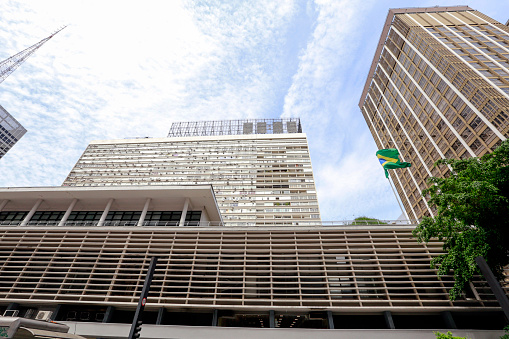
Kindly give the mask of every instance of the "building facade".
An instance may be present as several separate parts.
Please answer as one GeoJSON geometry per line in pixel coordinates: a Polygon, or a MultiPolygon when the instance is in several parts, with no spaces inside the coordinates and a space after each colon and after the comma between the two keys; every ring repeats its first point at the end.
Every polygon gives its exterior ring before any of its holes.
{"type": "Polygon", "coordinates": [[[20,123],[1,106],[0,107],[0,158],[2,158],[27,131],[20,123]]]}
{"type": "Polygon", "coordinates": [[[390,9],[359,104],[364,117],[379,149],[388,148],[398,148],[403,161],[412,162],[412,168],[389,172],[410,220],[417,220],[434,213],[422,195],[422,190],[427,188],[427,179],[432,176],[444,176],[450,170],[446,167],[432,167],[436,161],[443,158],[455,158],[478,157],[494,150],[509,134],[509,28],[485,15],[466,6],[453,7],[390,9]]]}
{"type": "Polygon", "coordinates": [[[269,225],[309,225],[321,221],[306,135],[301,132],[300,121],[296,119],[266,119],[207,122],[177,123],[172,126],[169,138],[153,138],[94,141],[87,148],[65,181],[63,186],[167,185],[181,185],[212,184],[225,222],[250,226],[269,225]]]}

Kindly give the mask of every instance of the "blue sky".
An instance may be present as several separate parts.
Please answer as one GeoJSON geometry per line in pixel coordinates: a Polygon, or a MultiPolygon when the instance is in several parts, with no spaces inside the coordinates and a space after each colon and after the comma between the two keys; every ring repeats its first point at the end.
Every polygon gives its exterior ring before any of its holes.
{"type": "Polygon", "coordinates": [[[509,2],[492,0],[452,2],[351,0],[347,1],[145,1],[13,1],[0,2],[0,60],[5,59],[42,39],[64,24],[69,26],[43,46],[6,80],[0,84],[0,104],[29,131],[0,162],[0,187],[60,185],[90,141],[131,137],[165,137],[173,121],[289,117],[300,117],[308,137],[321,212],[323,220],[342,220],[360,216],[369,216],[385,219],[397,219],[401,212],[375,155],[376,146],[357,105],[387,13],[389,8],[468,5],[503,23],[509,19],[509,2]]]}

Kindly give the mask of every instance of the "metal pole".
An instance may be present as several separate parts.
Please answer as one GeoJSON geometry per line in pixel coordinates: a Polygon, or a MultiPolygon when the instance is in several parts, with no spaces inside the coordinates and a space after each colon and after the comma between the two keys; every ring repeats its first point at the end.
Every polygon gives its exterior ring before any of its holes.
{"type": "Polygon", "coordinates": [[[408,221],[410,222],[409,216],[407,214],[404,210],[393,187],[393,185],[390,179],[388,178],[387,178],[390,184],[392,190],[396,199],[401,210],[404,216],[406,216],[408,221]]]}
{"type": "Polygon", "coordinates": [[[147,299],[152,279],[157,263],[158,257],[152,257],[148,271],[145,280],[136,311],[133,320],[128,339],[134,339],[139,338],[141,329],[142,322],[142,315],[147,299]]]}
{"type": "Polygon", "coordinates": [[[506,295],[499,282],[496,278],[485,260],[482,256],[477,256],[475,260],[481,271],[484,277],[487,281],[491,289],[503,311],[507,319],[509,319],[509,301],[506,295]]]}

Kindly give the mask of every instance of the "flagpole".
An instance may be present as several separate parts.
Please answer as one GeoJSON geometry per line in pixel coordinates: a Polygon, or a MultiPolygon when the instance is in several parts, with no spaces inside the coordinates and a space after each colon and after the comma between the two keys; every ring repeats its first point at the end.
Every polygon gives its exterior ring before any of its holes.
{"type": "Polygon", "coordinates": [[[408,216],[406,212],[403,208],[393,187],[392,180],[391,182],[390,176],[387,178],[390,184],[392,190],[400,208],[404,216],[405,215],[407,218],[408,222],[410,222],[409,216],[408,216]]]}

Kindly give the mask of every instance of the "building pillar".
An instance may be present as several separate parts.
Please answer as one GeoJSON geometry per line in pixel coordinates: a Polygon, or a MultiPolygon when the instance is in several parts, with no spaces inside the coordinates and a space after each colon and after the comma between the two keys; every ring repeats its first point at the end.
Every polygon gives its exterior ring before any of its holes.
{"type": "Polygon", "coordinates": [[[441,316],[444,321],[445,324],[447,329],[457,329],[457,327],[454,320],[452,315],[450,311],[443,311],[445,312],[441,312],[441,316]]]}
{"type": "Polygon", "coordinates": [[[179,224],[179,226],[183,226],[185,225],[185,221],[189,205],[189,198],[186,198],[182,212],[181,218],[179,224]]]}
{"type": "Polygon", "coordinates": [[[7,199],[3,200],[0,204],[0,212],[2,211],[5,206],[6,206],[9,201],[10,200],[7,199]]]}
{"type": "Polygon", "coordinates": [[[213,311],[212,323],[211,326],[217,327],[218,325],[218,311],[219,310],[215,309],[213,311]]]}
{"type": "Polygon", "coordinates": [[[334,329],[334,322],[332,314],[332,311],[327,311],[328,328],[330,329],[334,329]]]}
{"type": "Polygon", "coordinates": [[[103,317],[102,323],[110,323],[112,319],[115,308],[116,307],[110,306],[108,306],[105,313],[104,318],[103,317]]]}
{"type": "MultiPolygon", "coordinates": [[[[208,213],[205,206],[204,205],[201,209],[201,214],[200,219],[199,226],[210,226],[210,219],[208,215],[208,213]]],[[[217,225],[213,225],[211,226],[215,226],[217,225]]]]}
{"type": "Polygon", "coordinates": [[[50,318],[52,322],[53,321],[56,321],[57,318],[62,309],[63,304],[58,304],[55,310],[52,314],[50,318]]]}
{"type": "Polygon", "coordinates": [[[165,308],[164,307],[160,307],[162,308],[159,308],[156,322],[156,325],[161,325],[163,321],[164,316],[166,312],[165,308]]]}
{"type": "Polygon", "coordinates": [[[383,313],[386,324],[388,329],[395,329],[395,326],[393,320],[392,315],[390,311],[384,311],[383,313]]]}
{"type": "Polygon", "coordinates": [[[21,226],[26,226],[33,216],[42,202],[43,201],[42,199],[38,199],[30,211],[20,225],[21,226]]]}
{"type": "Polygon", "coordinates": [[[270,310],[269,313],[269,327],[271,328],[275,328],[275,312],[274,310],[270,310]]]}
{"type": "Polygon", "coordinates": [[[151,198],[147,198],[141,214],[139,221],[138,220],[137,226],[143,226],[143,223],[145,219],[147,213],[151,200],[151,198]]]}
{"type": "Polygon", "coordinates": [[[105,208],[97,225],[98,226],[103,226],[105,220],[108,214],[112,204],[114,200],[113,198],[110,198],[105,208]]]}
{"type": "Polygon", "coordinates": [[[66,211],[64,215],[58,224],[58,226],[64,226],[68,218],[72,211],[78,200],[79,199],[74,198],[66,211]]]}

